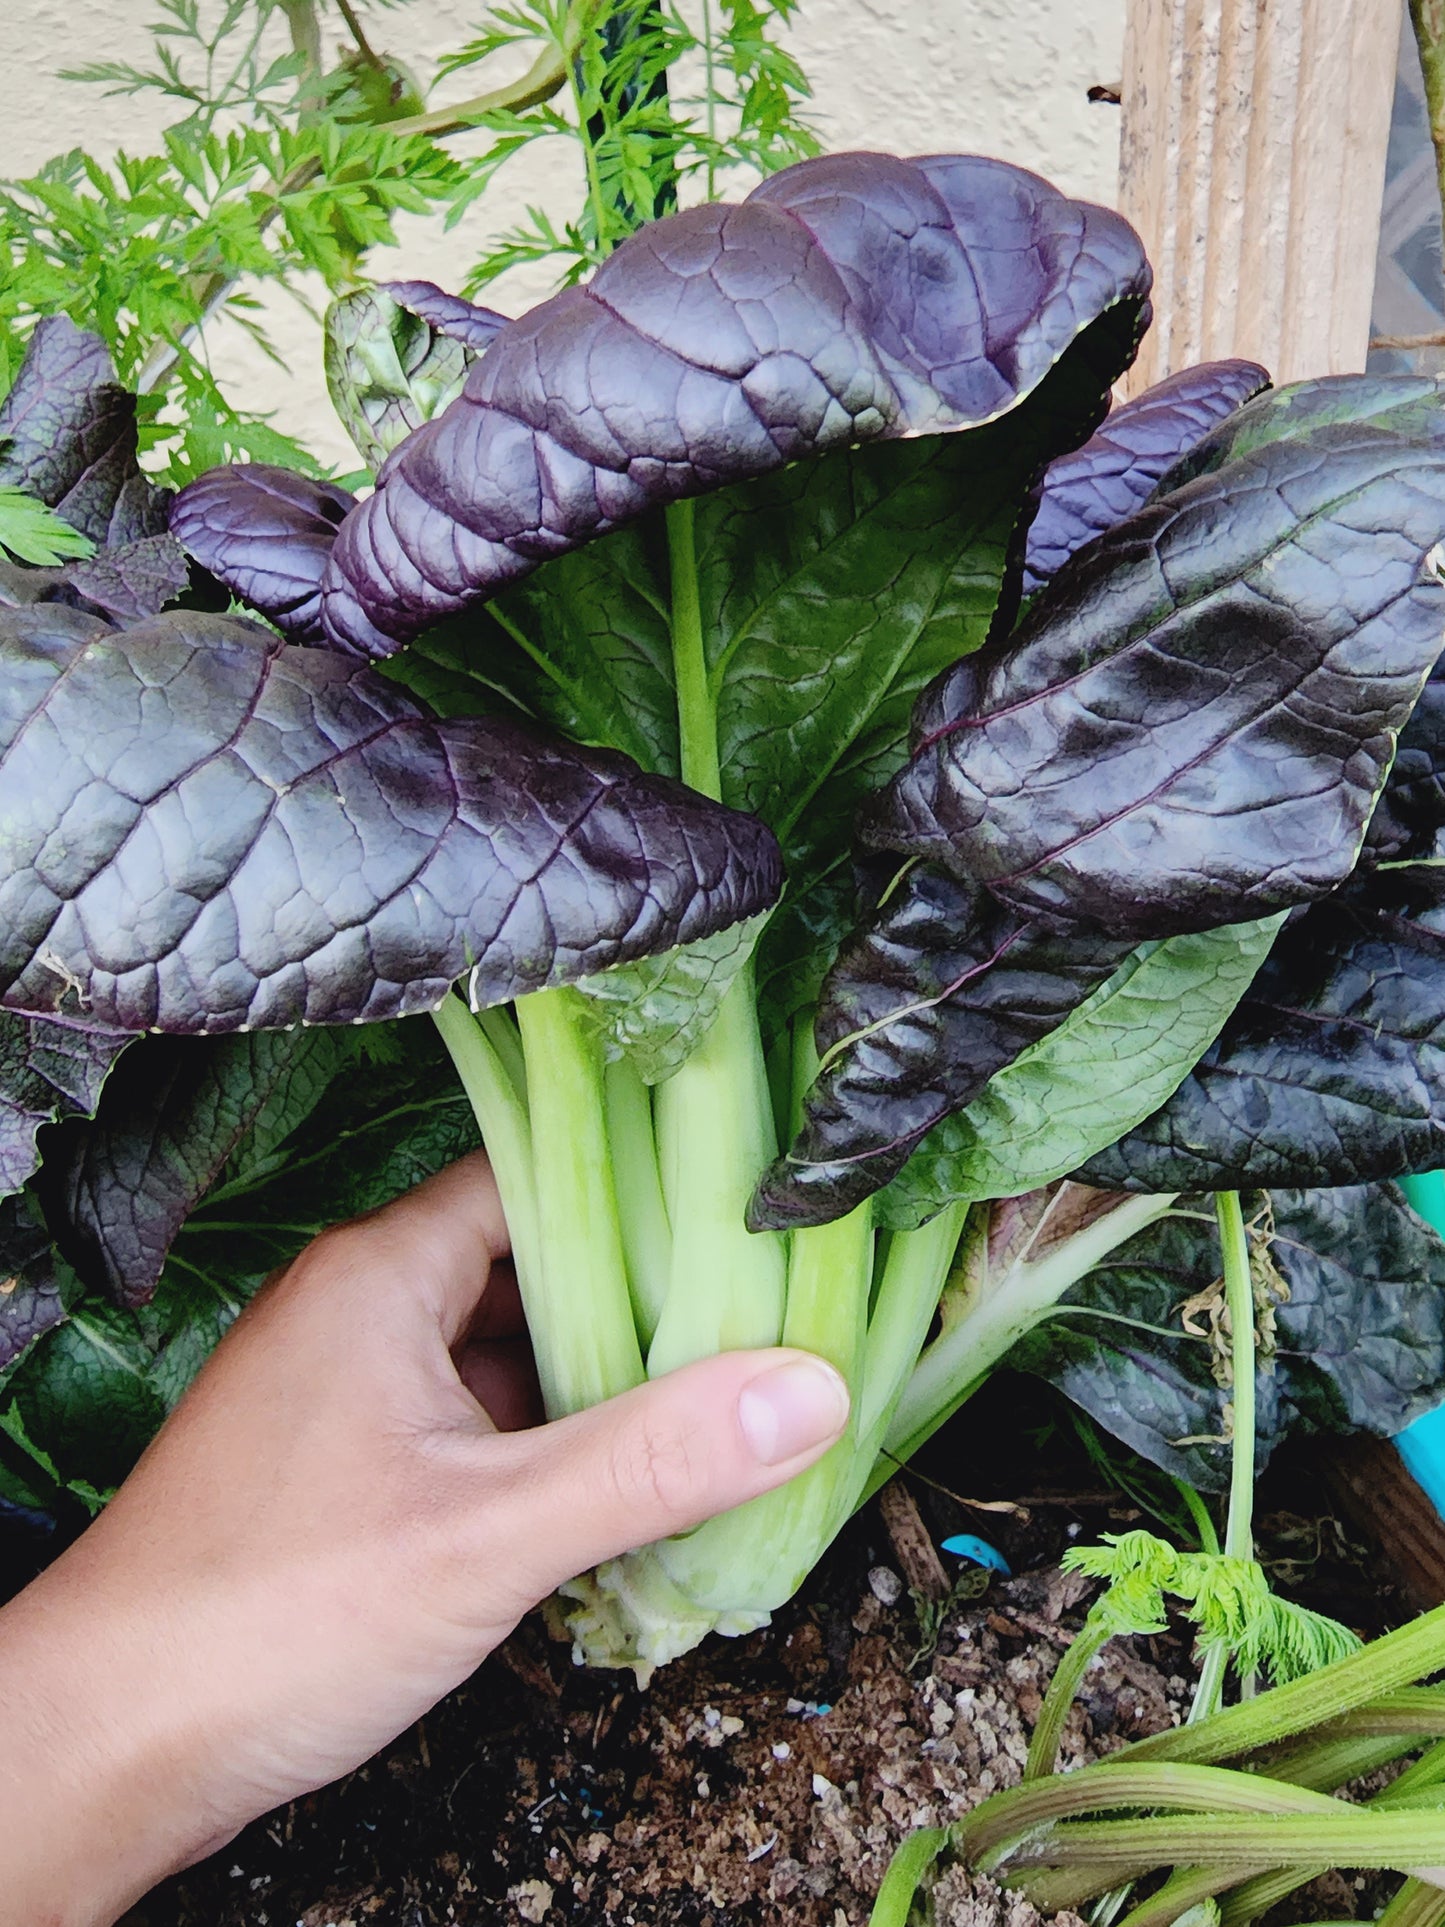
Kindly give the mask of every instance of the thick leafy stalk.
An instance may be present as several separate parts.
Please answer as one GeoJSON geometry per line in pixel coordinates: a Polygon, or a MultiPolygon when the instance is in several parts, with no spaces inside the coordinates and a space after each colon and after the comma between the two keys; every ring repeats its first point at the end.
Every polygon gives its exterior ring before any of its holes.
{"type": "Polygon", "coordinates": [[[673,1262],[673,1241],[659,1172],[651,1093],[629,1059],[623,1058],[604,1067],[604,1090],[607,1130],[611,1146],[613,1180],[635,1320],[644,1353],[651,1344],[666,1300],[673,1262]]]}
{"type": "Polygon", "coordinates": [[[582,1019],[575,994],[565,989],[540,992],[517,1000],[516,1009],[526,1057],[529,1108],[535,1155],[533,1180],[537,1206],[539,1279],[527,1308],[549,1418],[601,1402],[641,1382],[645,1374],[634,1325],[608,1132],[600,1048],[582,1019]]]}
{"type": "Polygon", "coordinates": [[[537,1231],[537,1211],[531,1130],[520,1051],[510,1052],[489,1031],[486,1019],[498,1013],[473,1014],[461,998],[452,994],[431,1014],[476,1116],[500,1192],[512,1243],[514,1264],[527,1306],[541,1311],[542,1284],[537,1231]]]}
{"type": "Polygon", "coordinates": [[[868,1330],[868,1355],[861,1397],[860,1427],[864,1437],[883,1439],[916,1362],[944,1289],[969,1207],[955,1203],[918,1230],[896,1234],[891,1241],[868,1330]]]}
{"type": "Polygon", "coordinates": [[[1071,1237],[1038,1262],[1015,1266],[997,1286],[987,1292],[924,1352],[909,1380],[883,1442],[893,1458],[906,1459],[951,1415],[1020,1338],[1050,1313],[1068,1288],[1092,1270],[1115,1247],[1168,1212],[1175,1200],[1170,1194],[1126,1197],[1117,1207],[1071,1237]]]}
{"type": "Polygon", "coordinates": [[[758,1174],[776,1150],[771,1102],[755,1007],[751,969],[743,970],[728,992],[712,1027],[680,1070],[656,1089],[654,1104],[667,1219],[675,1229],[670,1282],[647,1363],[652,1377],[715,1351],[777,1344],[783,1328],[787,1256],[784,1237],[778,1233],[749,1234],[743,1216],[758,1174]]]}
{"type": "Polygon", "coordinates": [[[956,1825],[955,1837],[973,1862],[989,1866],[1004,1858],[1040,1828],[1068,1818],[1111,1809],[1154,1808],[1216,1814],[1333,1815],[1341,1804],[1326,1795],[1256,1775],[1213,1767],[1127,1767],[1106,1760],[1094,1766],[1011,1789],[984,1803],[956,1825]]]}
{"type": "Polygon", "coordinates": [[[1134,1743],[1122,1757],[1205,1762],[1239,1757],[1350,1713],[1445,1666],[1445,1607],[1438,1607],[1333,1664],[1224,1711],[1198,1726],[1174,1729],[1134,1743]]]}

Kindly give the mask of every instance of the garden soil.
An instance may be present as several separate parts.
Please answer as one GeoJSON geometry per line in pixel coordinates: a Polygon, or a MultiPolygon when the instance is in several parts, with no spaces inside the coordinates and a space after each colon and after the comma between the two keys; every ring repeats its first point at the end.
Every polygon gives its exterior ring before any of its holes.
{"type": "MultiPolygon", "coordinates": [[[[1066,1545],[1153,1520],[1106,1485],[1055,1407],[1041,1406],[1028,1451],[1020,1450],[1020,1406],[1039,1396],[1003,1380],[928,1453],[921,1470],[959,1494],[1015,1509],[976,1511],[915,1476],[908,1487],[930,1536],[968,1530],[1001,1547],[1020,1576],[1003,1580],[949,1560],[953,1591],[942,1605],[911,1593],[900,1570],[910,1551],[872,1505],[853,1522],[798,1599],[766,1631],[738,1641],[713,1640],[639,1689],[628,1676],[582,1672],[533,1619],[463,1687],[357,1774],[258,1822],[218,1855],[168,1884],[127,1917],[123,1927],[503,1927],[862,1927],[893,1849],[911,1828],[948,1819],[1018,1778],[1044,1689],[1095,1588],[1058,1567],[1066,1545]],[[991,1457],[990,1439],[1013,1440],[1012,1470],[991,1457]]],[[[1377,1574],[1377,1554],[1350,1542],[1314,1483],[1310,1457],[1303,1452],[1271,1473],[1261,1496],[1260,1549],[1282,1590],[1371,1634],[1407,1615],[1377,1574]]],[[[1063,1758],[1082,1762],[1180,1720],[1192,1678],[1187,1637],[1168,1634],[1113,1642],[1093,1665],[1064,1733],[1063,1758]]],[[[952,1868],[935,1890],[935,1927],[1033,1927],[1040,1917],[1020,1898],[952,1868]]],[[[1301,1894],[1279,1919],[1371,1918],[1377,1884],[1335,1874],[1301,1894]]]]}

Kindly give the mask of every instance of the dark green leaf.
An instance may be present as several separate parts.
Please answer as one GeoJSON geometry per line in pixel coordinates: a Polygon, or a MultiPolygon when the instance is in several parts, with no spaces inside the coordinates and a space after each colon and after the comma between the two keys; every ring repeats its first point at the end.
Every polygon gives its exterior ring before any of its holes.
{"type": "Polygon", "coordinates": [[[1092,1157],[1079,1172],[1085,1182],[1145,1191],[1352,1184],[1445,1165],[1445,914],[1392,873],[1361,879],[1338,898],[1328,899],[1286,927],[1260,974],[1217,1039],[1168,1101],[1115,1144],[1092,1157]]]}
{"type": "Polygon", "coordinates": [[[75,1279],[55,1251],[35,1202],[24,1194],[0,1200],[0,1385],[4,1384],[21,1359],[42,1336],[65,1320],[67,1305],[79,1294],[75,1279]]]}
{"type": "MultiPolygon", "coordinates": [[[[1391,1184],[1273,1193],[1275,1235],[1271,1254],[1291,1294],[1276,1312],[1278,1349],[1275,1371],[1259,1375],[1256,1466],[1261,1469],[1285,1434],[1366,1430],[1390,1436],[1445,1398],[1445,1243],[1409,1209],[1391,1184]]],[[[1204,1489],[1221,1490],[1228,1480],[1229,1450],[1221,1440],[1224,1394],[1213,1377],[1208,1339],[1183,1332],[1180,1307],[1217,1280],[1222,1264],[1206,1200],[1161,1221],[1127,1243],[1067,1294],[1063,1305],[1076,1308],[1038,1327],[1010,1353],[1010,1362],[1051,1380],[1116,1436],[1166,1471],[1204,1489]]]]}
{"type": "Polygon", "coordinates": [[[952,1201],[1003,1197],[1032,1191],[1075,1169],[1083,1161],[1079,1149],[1115,1136],[1125,1116],[1147,1115],[1158,1093],[1174,1091],[1251,983],[1273,940],[1280,917],[1144,944],[1050,1033],[998,1072],[966,1108],[935,1126],[876,1204],[882,1222],[899,1229],[921,1224],[952,1201]]]}

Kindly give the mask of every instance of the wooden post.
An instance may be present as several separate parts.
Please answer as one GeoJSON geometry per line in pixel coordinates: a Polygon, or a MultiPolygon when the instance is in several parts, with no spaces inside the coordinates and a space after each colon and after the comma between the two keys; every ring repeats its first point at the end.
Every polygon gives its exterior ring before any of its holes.
{"type": "Polygon", "coordinates": [[[1191,362],[1235,354],[1267,364],[1277,381],[1364,369],[1403,0],[1127,0],[1119,206],[1140,232],[1155,268],[1155,322],[1127,384],[1130,394],[1191,362]]]}

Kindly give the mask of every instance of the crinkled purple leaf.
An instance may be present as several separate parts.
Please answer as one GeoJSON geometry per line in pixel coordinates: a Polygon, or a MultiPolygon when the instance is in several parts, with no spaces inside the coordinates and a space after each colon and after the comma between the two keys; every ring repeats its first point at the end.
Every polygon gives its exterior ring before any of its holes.
{"type": "Polygon", "coordinates": [[[70,564],[64,572],[67,586],[84,600],[117,622],[126,623],[157,614],[186,590],[189,582],[189,568],[184,550],[171,534],[159,534],[98,551],[92,556],[70,564]]]}
{"type": "Polygon", "coordinates": [[[136,399],[120,386],[110,356],[101,340],[60,315],[40,320],[32,333],[26,357],[0,410],[0,483],[16,486],[44,502],[98,545],[128,542],[165,531],[168,493],[156,490],[137,468],[136,399]]]}
{"type": "Polygon", "coordinates": [[[85,1282],[131,1307],[149,1302],[177,1233],[243,1143],[254,1145],[259,1128],[266,1147],[279,1142],[308,1115],[343,1062],[347,1033],[297,1030],[215,1038],[165,1037],[142,1040],[109,1085],[94,1121],[68,1127],[47,1157],[43,1193],[52,1230],[85,1282]]]}
{"type": "Polygon", "coordinates": [[[1272,442],[1312,435],[1320,429],[1354,428],[1395,435],[1408,442],[1437,442],[1445,429],[1445,392],[1435,377],[1350,375],[1325,376],[1283,386],[1255,397],[1196,441],[1161,478],[1158,492],[1164,494],[1272,442]]]}
{"type": "Polygon", "coordinates": [[[1445,639],[1445,594],[1435,554],[1445,530],[1445,450],[1349,426],[1264,445],[1154,502],[1082,553],[1032,606],[1017,631],[946,673],[918,706],[913,760],[862,823],[869,844],[953,867],[1019,910],[1054,914],[1143,938],[1254,918],[1322,895],[1348,876],[1404,726],[1445,639]]]}
{"type": "Polygon", "coordinates": [[[444,290],[428,280],[394,280],[379,284],[382,291],[401,307],[425,322],[435,333],[456,341],[477,353],[482,352],[508,323],[508,317],[495,310],[474,303],[444,290]]]}
{"type": "Polygon", "coordinates": [[[102,1027],[200,1032],[373,1020],[430,1008],[468,967],[474,997],[491,1003],[687,942],[769,908],[781,886],[777,846],[766,828],[604,750],[584,751],[504,720],[436,720],[395,685],[328,652],[294,648],[238,619],[169,612],[120,635],[80,612],[43,605],[0,613],[0,813],[7,826],[8,868],[0,884],[0,1005],[30,1014],[75,1013],[102,1027]]]}
{"type": "Polygon", "coordinates": [[[1287,926],[1236,1012],[1169,1102],[1113,1146],[1092,1158],[1079,1174],[1088,1182],[1143,1191],[1354,1184],[1445,1165],[1445,911],[1421,902],[1417,890],[1387,873],[1316,906],[1287,926]]]}
{"type": "Polygon", "coordinates": [[[0,1196],[18,1190],[31,1176],[41,1162],[35,1139],[40,1126],[74,1113],[92,1115],[99,1101],[102,1085],[119,1052],[133,1040],[127,1035],[86,1030],[70,1025],[0,1012],[0,1196]]]}
{"type": "Polygon", "coordinates": [[[1056,458],[1044,476],[1037,515],[1028,533],[1023,591],[1030,596],[1057,573],[1072,554],[1140,509],[1166,472],[1217,423],[1269,385],[1268,371],[1258,364],[1238,359],[1203,363],[1171,376],[1112,412],[1097,432],[1081,448],[1056,458]]]}
{"type": "MultiPolygon", "coordinates": [[[[1278,1345],[1274,1371],[1257,1376],[1256,1469],[1262,1469],[1283,1436],[1363,1430],[1390,1436],[1445,1398],[1445,1243],[1407,1207],[1394,1186],[1382,1184],[1272,1193],[1275,1235],[1269,1251],[1290,1293],[1275,1311],[1278,1345]]],[[[1048,1378],[1114,1435],[1174,1476],[1207,1490],[1224,1490],[1229,1480],[1229,1446],[1222,1440],[1225,1393],[1214,1381],[1207,1338],[1183,1331],[1180,1305],[1218,1282],[1219,1244],[1191,1213],[1167,1217],[1126,1243],[1066,1294],[1063,1314],[1034,1329],[1009,1355],[1009,1363],[1048,1378]]]]}
{"type": "Polygon", "coordinates": [[[667,503],[771,472],[805,455],[860,442],[949,432],[994,419],[1033,390],[1068,349],[1106,317],[1105,337],[1090,342],[1101,393],[1129,359],[1144,323],[1149,274],[1136,235],[1112,212],[1068,200],[1035,176],[984,158],[852,154],[805,162],[772,177],[740,204],[699,206],[650,225],[623,243],[584,285],[568,289],[502,330],[468,377],[462,395],[390,456],[373,495],[348,518],[325,576],[323,622],[336,644],[377,656],[551,558],[667,503]]]}
{"type": "Polygon", "coordinates": [[[748,1219],[755,1230],[826,1221],[844,1213],[893,1178],[931,1127],[965,1106],[994,1074],[1055,1027],[1124,960],[1132,947],[1130,940],[1020,916],[943,872],[923,865],[910,871],[867,929],[847,945],[823,986],[815,1027],[822,1067],[809,1093],[805,1123],[790,1150],[763,1174],[748,1219]]]}
{"type": "Polygon", "coordinates": [[[1438,673],[1429,681],[1399,740],[1395,761],[1368,829],[1360,863],[1365,866],[1404,862],[1416,864],[1436,856],[1445,826],[1445,681],[1438,673]]]}
{"type": "Polygon", "coordinates": [[[74,1293],[75,1281],[55,1251],[33,1200],[23,1194],[0,1199],[0,1384],[38,1339],[65,1320],[67,1298],[74,1293]]]}
{"type": "Polygon", "coordinates": [[[288,636],[307,641],[319,635],[320,582],[339,527],[356,499],[345,489],[268,464],[223,465],[209,471],[181,491],[170,510],[170,531],[187,553],[235,595],[288,636]]]}

